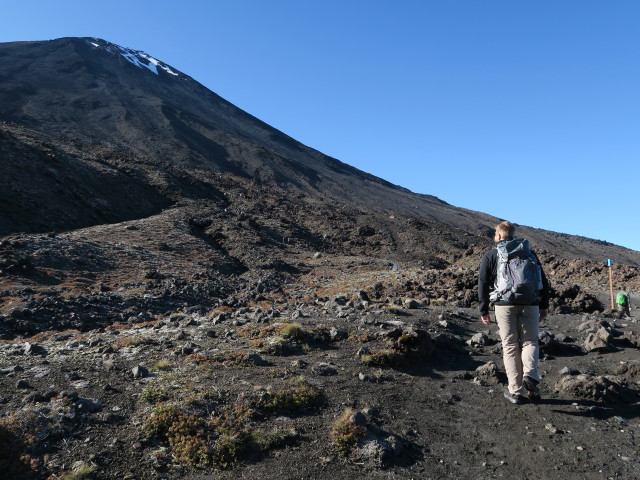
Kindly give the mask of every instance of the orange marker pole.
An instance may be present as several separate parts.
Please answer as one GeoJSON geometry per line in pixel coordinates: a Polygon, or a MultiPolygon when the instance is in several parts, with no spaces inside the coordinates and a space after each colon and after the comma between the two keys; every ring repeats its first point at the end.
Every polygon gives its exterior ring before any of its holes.
{"type": "Polygon", "coordinates": [[[613,290],[612,271],[612,267],[613,263],[611,259],[608,259],[607,264],[608,262],[609,272],[610,293],[611,305],[611,309],[614,310],[614,301],[613,290]]]}

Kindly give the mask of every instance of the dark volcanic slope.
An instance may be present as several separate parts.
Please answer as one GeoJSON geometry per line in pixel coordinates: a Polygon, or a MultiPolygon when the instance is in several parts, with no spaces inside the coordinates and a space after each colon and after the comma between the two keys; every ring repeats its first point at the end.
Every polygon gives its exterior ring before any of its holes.
{"type": "Polygon", "coordinates": [[[397,189],[382,180],[312,150],[230,104],[189,77],[161,63],[156,68],[142,52],[131,51],[97,39],[66,38],[48,42],[12,43],[0,46],[0,70],[3,74],[0,100],[2,119],[57,137],[63,136],[85,144],[106,146],[160,163],[165,162],[255,178],[270,184],[307,191],[330,192],[343,199],[352,189],[342,188],[351,185],[364,191],[372,189],[366,183],[397,189]]]}
{"type": "Polygon", "coordinates": [[[5,126],[0,128],[0,156],[2,160],[0,182],[0,232],[40,232],[50,230],[66,230],[97,224],[112,223],[149,216],[172,203],[154,187],[149,176],[113,155],[89,155],[81,153],[76,149],[62,148],[59,143],[45,140],[43,136],[26,135],[22,130],[5,126]]]}
{"type": "MultiPolygon", "coordinates": [[[[416,194],[315,151],[234,106],[189,77],[142,52],[129,50],[95,38],[66,38],[43,42],[20,42],[0,44],[0,136],[2,205],[0,232],[60,230],[145,217],[185,198],[193,199],[217,197],[220,193],[210,189],[210,176],[217,172],[253,179],[265,184],[361,208],[404,213],[442,222],[478,235],[486,235],[498,219],[481,213],[454,207],[432,196],[416,194]]],[[[521,232],[531,238],[536,246],[569,257],[615,258],[619,261],[640,266],[640,253],[589,239],[524,228],[521,232]]]]}

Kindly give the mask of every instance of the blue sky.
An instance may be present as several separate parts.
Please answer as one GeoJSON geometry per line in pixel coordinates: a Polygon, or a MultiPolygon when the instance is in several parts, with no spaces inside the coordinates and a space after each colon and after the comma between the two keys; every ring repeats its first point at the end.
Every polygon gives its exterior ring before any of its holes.
{"type": "Polygon", "coordinates": [[[640,1],[571,0],[432,0],[412,1],[351,0],[313,2],[269,0],[185,1],[46,1],[4,2],[0,42],[51,39],[66,36],[93,36],[145,52],[187,74],[236,105],[309,146],[412,191],[434,195],[456,206],[480,211],[524,225],[605,240],[640,251],[639,207],[640,137],[640,1]]]}

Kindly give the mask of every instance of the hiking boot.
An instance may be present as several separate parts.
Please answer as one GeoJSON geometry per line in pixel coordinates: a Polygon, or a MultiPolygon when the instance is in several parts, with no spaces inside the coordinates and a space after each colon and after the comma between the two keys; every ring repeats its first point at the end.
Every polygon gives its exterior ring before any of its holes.
{"type": "Polygon", "coordinates": [[[517,394],[513,394],[508,391],[504,392],[504,397],[510,402],[514,404],[519,404],[526,403],[527,399],[521,395],[517,394]]]}
{"type": "Polygon", "coordinates": [[[526,376],[523,379],[523,385],[527,391],[529,400],[534,401],[532,402],[537,402],[541,400],[541,396],[539,391],[537,387],[538,382],[530,377],[526,376]]]}

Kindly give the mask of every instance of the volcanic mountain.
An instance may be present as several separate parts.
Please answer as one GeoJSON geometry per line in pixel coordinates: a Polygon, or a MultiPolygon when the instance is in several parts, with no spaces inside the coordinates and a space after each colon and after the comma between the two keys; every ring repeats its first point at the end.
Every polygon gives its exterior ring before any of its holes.
{"type": "Polygon", "coordinates": [[[520,226],[516,232],[530,238],[551,283],[550,318],[540,327],[541,403],[514,406],[504,403],[500,340],[496,326],[478,322],[477,272],[482,253],[490,246],[495,217],[455,207],[433,196],[416,194],[315,151],[230,104],[183,73],[149,55],[94,38],[64,38],[48,42],[0,43],[0,478],[5,479],[282,479],[549,478],[637,478],[640,325],[610,308],[609,274],[603,259],[615,258],[615,283],[640,292],[640,253],[604,242],[520,226]]]}
{"type": "MultiPolygon", "coordinates": [[[[132,50],[95,38],[63,38],[49,41],[0,44],[0,152],[3,156],[0,181],[0,233],[56,231],[146,217],[186,199],[220,199],[222,194],[211,180],[217,174],[230,175],[280,189],[289,196],[304,195],[362,209],[405,214],[455,227],[471,236],[487,236],[498,219],[485,214],[455,207],[435,197],[416,194],[336,160],[302,144],[224,100],[187,75],[141,51],[132,50]]],[[[608,243],[524,227],[520,231],[538,246],[566,257],[613,257],[629,264],[640,265],[640,254],[608,243]]]]}

